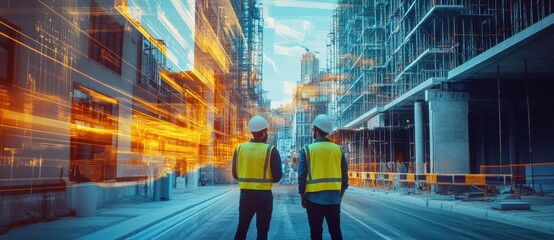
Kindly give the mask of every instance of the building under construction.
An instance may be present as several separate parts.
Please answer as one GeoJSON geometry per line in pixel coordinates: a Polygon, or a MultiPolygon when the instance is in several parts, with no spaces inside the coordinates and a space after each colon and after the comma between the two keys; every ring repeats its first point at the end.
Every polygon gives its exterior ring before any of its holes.
{"type": "MultiPolygon", "coordinates": [[[[554,130],[550,120],[554,99],[551,90],[554,68],[550,67],[554,54],[554,3],[546,0],[531,1],[481,0],[470,1],[452,0],[419,1],[415,0],[340,0],[333,16],[328,42],[328,68],[336,77],[336,111],[331,113],[336,119],[336,130],[332,136],[347,147],[350,171],[355,172],[354,181],[367,182],[371,173],[461,174],[465,180],[471,177],[463,174],[506,174],[512,183],[541,187],[552,186],[553,158],[554,130]]],[[[446,183],[469,185],[470,181],[462,181],[451,176],[453,180],[446,183]]]]}
{"type": "MultiPolygon", "coordinates": [[[[197,48],[196,59],[203,66],[215,72],[216,85],[214,93],[213,130],[213,153],[200,165],[209,167],[201,169],[209,176],[207,181],[218,183],[232,181],[229,171],[234,149],[237,145],[250,139],[250,134],[247,130],[246,125],[251,116],[258,115],[268,116],[269,103],[264,99],[262,85],[263,45],[263,17],[261,13],[261,3],[255,0],[207,1],[196,0],[197,12],[197,23],[207,22],[210,24],[197,24],[199,32],[213,32],[221,44],[221,49],[214,53],[197,48]],[[218,60],[218,53],[226,60],[224,65],[210,60],[218,60]],[[203,59],[197,56],[206,56],[203,59]],[[213,167],[219,167],[216,171],[213,167]],[[225,66],[220,68],[215,66],[225,66]]],[[[216,44],[205,42],[207,49],[216,44]]],[[[207,150],[209,148],[210,142],[205,142],[207,150]]]]}

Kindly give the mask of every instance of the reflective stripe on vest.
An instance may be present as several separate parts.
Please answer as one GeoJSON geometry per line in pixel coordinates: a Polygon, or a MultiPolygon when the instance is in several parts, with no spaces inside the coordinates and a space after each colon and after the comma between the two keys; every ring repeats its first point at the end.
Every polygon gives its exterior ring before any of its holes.
{"type": "Polygon", "coordinates": [[[267,190],[271,190],[272,186],[272,177],[270,163],[270,158],[273,146],[265,143],[248,142],[240,145],[237,149],[236,171],[237,169],[238,182],[240,189],[267,190]]]}
{"type": "Polygon", "coordinates": [[[308,169],[308,178],[306,184],[306,192],[316,192],[328,190],[340,190],[342,186],[342,172],[341,168],[342,152],[340,146],[337,145],[331,142],[319,142],[308,145],[304,148],[308,169]]]}

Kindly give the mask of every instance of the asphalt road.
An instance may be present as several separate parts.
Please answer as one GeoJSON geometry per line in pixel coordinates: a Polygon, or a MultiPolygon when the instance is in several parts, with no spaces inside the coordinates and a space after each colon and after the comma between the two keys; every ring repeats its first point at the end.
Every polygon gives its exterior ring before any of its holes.
{"type": "MultiPolygon", "coordinates": [[[[341,207],[341,225],[344,239],[486,239],[553,239],[554,236],[543,233],[475,217],[394,201],[379,194],[374,195],[367,191],[346,191],[341,207]]],[[[273,190],[274,196],[274,208],[269,235],[269,239],[309,239],[309,229],[305,209],[301,207],[296,185],[275,185],[273,190]]],[[[233,239],[238,222],[238,190],[228,199],[216,214],[212,214],[205,222],[198,223],[196,228],[187,239],[233,239]]],[[[256,239],[255,217],[250,226],[247,239],[256,239]]],[[[326,226],[324,226],[324,239],[330,239],[326,226]]]]}

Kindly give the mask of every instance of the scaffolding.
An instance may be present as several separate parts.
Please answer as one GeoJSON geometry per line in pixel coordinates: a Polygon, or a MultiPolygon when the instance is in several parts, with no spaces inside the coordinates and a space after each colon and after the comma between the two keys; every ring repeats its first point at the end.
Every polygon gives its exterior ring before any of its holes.
{"type": "Polygon", "coordinates": [[[262,81],[263,59],[263,26],[264,22],[263,17],[260,11],[262,7],[261,2],[254,0],[235,0],[233,2],[242,27],[242,33],[245,39],[239,43],[238,56],[238,70],[239,72],[238,89],[242,89],[240,99],[237,99],[247,116],[251,116],[255,114],[267,114],[260,112],[265,104],[263,97],[262,81]]]}
{"type": "MultiPolygon", "coordinates": [[[[486,0],[465,1],[461,0],[441,0],[427,1],[405,0],[339,0],[331,22],[331,31],[328,36],[328,71],[335,75],[336,91],[336,111],[331,114],[336,115],[336,124],[339,129],[347,127],[362,128],[359,117],[372,111],[380,112],[380,108],[397,99],[428,80],[439,82],[447,80],[448,72],[548,16],[554,12],[554,2],[545,0],[531,1],[486,0]]],[[[360,132],[348,130],[338,134],[344,144],[352,147],[350,156],[351,168],[357,171],[366,168],[361,166],[382,163],[385,159],[390,162],[394,157],[394,152],[380,150],[388,144],[392,146],[392,139],[386,139],[378,134],[380,130],[366,130],[372,133],[364,136],[369,145],[358,140],[360,132]],[[352,151],[364,151],[356,154],[352,151]],[[363,157],[363,163],[358,162],[363,157]]],[[[386,128],[394,132],[399,125],[395,124],[401,116],[388,116],[383,125],[376,128],[386,128]]],[[[413,150],[407,150],[408,161],[413,162],[413,150]]]]}
{"type": "Polygon", "coordinates": [[[250,136],[246,130],[246,124],[252,115],[266,113],[268,107],[266,103],[262,87],[262,68],[263,54],[262,50],[263,38],[263,17],[260,13],[261,4],[254,0],[229,0],[225,1],[197,1],[197,7],[204,16],[201,26],[201,32],[209,31],[214,32],[221,47],[221,53],[212,53],[213,57],[222,55],[229,59],[231,64],[227,65],[213,63],[210,67],[215,71],[215,89],[213,95],[213,104],[215,110],[213,114],[213,131],[214,139],[213,148],[214,166],[220,166],[229,164],[232,158],[234,148],[239,144],[248,140],[250,136]]]}

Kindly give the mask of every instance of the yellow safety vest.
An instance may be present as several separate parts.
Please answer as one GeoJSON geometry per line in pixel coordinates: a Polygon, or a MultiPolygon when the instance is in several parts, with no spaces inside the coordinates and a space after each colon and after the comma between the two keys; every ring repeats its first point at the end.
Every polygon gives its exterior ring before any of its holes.
{"type": "Polygon", "coordinates": [[[342,152],[340,146],[330,142],[316,142],[304,147],[304,152],[305,150],[308,170],[308,174],[306,184],[306,192],[317,192],[327,190],[341,190],[342,184],[342,173],[341,166],[342,152]]]}
{"type": "Polygon", "coordinates": [[[237,149],[236,168],[238,178],[238,182],[240,189],[267,190],[271,190],[272,186],[272,177],[270,163],[271,150],[273,150],[273,146],[265,143],[249,142],[240,145],[237,149]]]}

